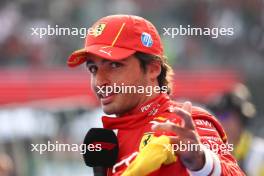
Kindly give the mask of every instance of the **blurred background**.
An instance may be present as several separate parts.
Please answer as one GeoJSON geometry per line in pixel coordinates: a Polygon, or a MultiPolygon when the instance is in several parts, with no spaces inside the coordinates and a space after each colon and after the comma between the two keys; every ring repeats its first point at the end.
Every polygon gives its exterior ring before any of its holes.
{"type": "MultiPolygon", "coordinates": [[[[32,34],[31,28],[42,27],[47,25],[74,28],[88,28],[98,19],[107,15],[121,13],[139,15],[151,21],[157,28],[161,35],[169,61],[175,70],[173,98],[180,100],[191,100],[205,107],[217,97],[231,91],[238,82],[246,85],[251,93],[251,100],[257,112],[245,126],[254,136],[263,137],[264,133],[264,95],[263,91],[264,83],[264,1],[258,0],[232,0],[199,1],[193,0],[182,1],[165,0],[161,1],[155,0],[53,0],[0,0],[0,6],[0,161],[0,175],[23,176],[49,176],[58,175],[67,176],[74,175],[79,176],[92,175],[92,170],[85,165],[79,152],[49,152],[41,155],[36,152],[31,152],[30,144],[45,143],[49,140],[64,143],[81,143],[87,131],[92,127],[98,127],[102,126],[100,118],[103,114],[89,86],[89,75],[84,67],[73,69],[67,68],[66,61],[71,52],[83,47],[84,40],[78,36],[46,36],[42,38],[32,34]],[[197,27],[219,27],[234,28],[234,35],[215,38],[208,36],[177,36],[173,38],[163,35],[163,28],[174,27],[179,27],[179,25],[197,27]]],[[[235,124],[229,128],[236,128],[235,124]]]]}

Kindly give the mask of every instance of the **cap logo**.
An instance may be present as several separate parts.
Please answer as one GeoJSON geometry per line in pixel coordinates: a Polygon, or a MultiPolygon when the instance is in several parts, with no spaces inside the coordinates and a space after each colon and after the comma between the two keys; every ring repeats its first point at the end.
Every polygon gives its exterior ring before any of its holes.
{"type": "Polygon", "coordinates": [[[145,32],[143,32],[141,36],[141,41],[143,45],[147,47],[151,47],[153,43],[153,41],[151,35],[145,32]]]}
{"type": "Polygon", "coordinates": [[[111,55],[112,51],[113,50],[106,51],[102,49],[98,50],[103,53],[108,55],[108,56],[112,57],[112,53],[111,55]]]}
{"type": "Polygon", "coordinates": [[[105,29],[106,25],[105,23],[101,23],[97,25],[96,25],[93,30],[93,35],[96,37],[102,34],[103,30],[105,29]]]}

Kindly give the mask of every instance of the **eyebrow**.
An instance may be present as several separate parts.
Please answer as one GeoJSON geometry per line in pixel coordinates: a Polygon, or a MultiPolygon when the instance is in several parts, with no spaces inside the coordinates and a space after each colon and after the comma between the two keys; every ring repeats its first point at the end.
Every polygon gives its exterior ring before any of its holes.
{"type": "MultiPolygon", "coordinates": [[[[103,63],[112,62],[121,62],[121,60],[119,61],[114,61],[103,59],[99,62],[103,63]]],[[[86,66],[90,64],[95,64],[95,62],[90,59],[87,59],[86,64],[86,66]]]]}
{"type": "Polygon", "coordinates": [[[88,59],[86,62],[86,65],[93,64],[95,63],[93,61],[88,59]]]}

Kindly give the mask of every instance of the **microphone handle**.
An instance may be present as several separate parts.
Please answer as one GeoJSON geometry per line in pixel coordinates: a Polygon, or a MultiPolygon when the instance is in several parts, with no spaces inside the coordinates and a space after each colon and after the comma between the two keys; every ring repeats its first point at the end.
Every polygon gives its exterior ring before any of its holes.
{"type": "Polygon", "coordinates": [[[94,176],[107,176],[107,168],[103,167],[98,167],[100,166],[96,167],[93,167],[93,170],[94,176]]]}

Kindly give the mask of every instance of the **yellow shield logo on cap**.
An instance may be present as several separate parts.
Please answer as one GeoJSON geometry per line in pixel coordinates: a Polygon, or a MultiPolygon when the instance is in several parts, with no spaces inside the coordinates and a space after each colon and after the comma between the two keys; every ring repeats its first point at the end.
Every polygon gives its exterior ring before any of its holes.
{"type": "Polygon", "coordinates": [[[106,26],[106,24],[102,23],[99,24],[94,27],[94,30],[93,35],[96,37],[102,34],[102,33],[106,26]]]}

